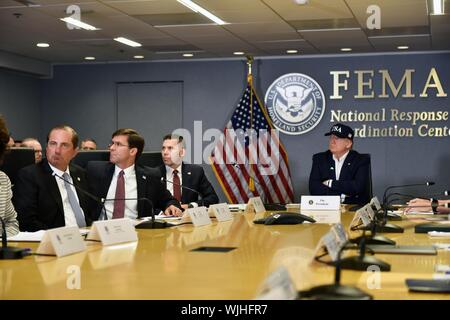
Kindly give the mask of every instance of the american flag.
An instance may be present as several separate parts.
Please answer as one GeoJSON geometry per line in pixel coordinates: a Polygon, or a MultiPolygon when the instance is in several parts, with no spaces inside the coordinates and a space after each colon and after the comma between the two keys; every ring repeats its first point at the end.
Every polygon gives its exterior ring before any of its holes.
{"type": "Polygon", "coordinates": [[[247,203],[250,197],[260,196],[264,203],[293,203],[293,187],[291,181],[287,154],[278,137],[278,131],[274,129],[270,119],[253,88],[251,75],[249,75],[246,89],[217,143],[211,154],[211,161],[213,169],[230,203],[247,203]]]}

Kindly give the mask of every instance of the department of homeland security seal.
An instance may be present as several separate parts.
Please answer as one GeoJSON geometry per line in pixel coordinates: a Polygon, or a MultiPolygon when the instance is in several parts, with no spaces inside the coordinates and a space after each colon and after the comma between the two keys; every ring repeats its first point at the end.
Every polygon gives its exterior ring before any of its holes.
{"type": "Polygon", "coordinates": [[[286,134],[297,135],[305,133],[313,129],[320,121],[323,116],[325,109],[325,96],[321,88],[315,80],[306,75],[298,73],[290,73],[282,76],[275,80],[269,87],[265,96],[265,103],[269,114],[275,127],[286,134]]]}

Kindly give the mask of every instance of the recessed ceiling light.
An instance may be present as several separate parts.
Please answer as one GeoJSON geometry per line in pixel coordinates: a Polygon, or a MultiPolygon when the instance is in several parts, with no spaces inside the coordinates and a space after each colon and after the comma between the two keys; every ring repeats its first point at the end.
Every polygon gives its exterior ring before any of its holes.
{"type": "Polygon", "coordinates": [[[90,30],[88,31],[96,30],[100,30],[100,29],[76,19],[75,19],[71,17],[64,17],[66,18],[61,18],[59,19],[65,22],[76,26],[85,30],[90,30]]]}
{"type": "Polygon", "coordinates": [[[87,56],[83,59],[88,60],[95,60],[96,58],[91,56],[87,56]]]}
{"type": "Polygon", "coordinates": [[[145,57],[142,55],[135,55],[134,58],[137,59],[142,59],[145,57]]]}
{"type": "Polygon", "coordinates": [[[227,23],[207,10],[200,6],[190,0],[176,0],[180,3],[184,5],[194,12],[199,13],[205,16],[206,17],[219,25],[223,25],[227,23]]]}
{"type": "Polygon", "coordinates": [[[286,53],[290,54],[294,54],[298,53],[298,50],[292,49],[288,50],[286,50],[286,53]]]}
{"type": "Polygon", "coordinates": [[[133,41],[123,37],[116,37],[118,38],[114,38],[114,40],[133,47],[138,47],[143,46],[140,43],[133,41]]]}
{"type": "Polygon", "coordinates": [[[183,57],[192,57],[195,56],[191,53],[185,53],[184,52],[183,57]]]}
{"type": "Polygon", "coordinates": [[[401,50],[405,50],[409,49],[409,46],[403,45],[401,46],[397,46],[397,49],[401,50]]]}
{"type": "Polygon", "coordinates": [[[343,52],[348,52],[352,51],[352,48],[341,48],[340,50],[343,52]]]}
{"type": "Polygon", "coordinates": [[[246,53],[239,51],[235,52],[232,53],[235,55],[243,55],[246,53]]]}
{"type": "Polygon", "coordinates": [[[430,13],[433,15],[443,15],[445,10],[444,7],[445,0],[433,0],[433,11],[430,13]]]}
{"type": "Polygon", "coordinates": [[[37,43],[36,46],[42,48],[46,48],[50,46],[48,43],[37,43]]]}

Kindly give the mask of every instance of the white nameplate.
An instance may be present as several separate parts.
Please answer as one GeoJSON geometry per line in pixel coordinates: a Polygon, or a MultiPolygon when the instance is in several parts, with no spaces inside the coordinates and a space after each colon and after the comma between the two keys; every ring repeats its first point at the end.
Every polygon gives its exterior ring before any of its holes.
{"type": "Polygon", "coordinates": [[[43,237],[36,252],[37,254],[50,255],[55,255],[60,257],[83,251],[86,249],[85,244],[82,238],[78,227],[74,226],[72,227],[63,227],[47,230],[43,236],[43,237]]]}
{"type": "Polygon", "coordinates": [[[340,197],[338,196],[301,196],[301,210],[340,210],[340,197]]]}
{"type": "Polygon", "coordinates": [[[370,202],[370,204],[374,206],[377,211],[381,210],[381,205],[377,197],[376,196],[372,198],[370,202]]]}
{"type": "Polygon", "coordinates": [[[101,241],[103,245],[110,245],[114,244],[134,241],[138,241],[137,233],[135,229],[131,220],[127,218],[120,219],[112,219],[99,221],[95,221],[92,226],[91,230],[86,239],[91,240],[101,241]]]}
{"type": "Polygon", "coordinates": [[[202,207],[191,208],[186,210],[191,219],[192,222],[195,228],[196,227],[206,225],[208,225],[212,223],[207,210],[206,207],[202,206],[202,207]]]}
{"type": "Polygon", "coordinates": [[[280,266],[273,272],[269,275],[262,285],[255,299],[258,300],[295,300],[297,297],[297,292],[296,287],[290,276],[288,271],[285,266],[280,266]]]}
{"type": "Polygon", "coordinates": [[[266,210],[262,201],[260,197],[253,197],[249,199],[247,206],[248,207],[253,209],[255,213],[262,213],[266,211],[266,210]]]}
{"type": "MultiPolygon", "coordinates": [[[[321,237],[314,251],[314,257],[318,256],[321,251],[323,251],[322,249],[326,248],[326,250],[330,257],[332,261],[336,261],[338,257],[339,251],[344,243],[341,243],[336,235],[335,231],[331,228],[325,235],[321,237]]],[[[312,259],[315,260],[315,258],[312,259]]]]}
{"type": "Polygon", "coordinates": [[[303,210],[302,208],[301,213],[308,216],[309,216],[314,219],[317,223],[329,224],[333,224],[340,223],[341,221],[341,211],[339,210],[303,210]]]}
{"type": "Polygon", "coordinates": [[[229,208],[227,203],[223,203],[219,204],[211,205],[209,208],[213,213],[219,222],[232,220],[233,218],[233,216],[229,208]]]}
{"type": "Polygon", "coordinates": [[[342,224],[341,223],[337,223],[331,227],[331,231],[334,233],[337,240],[340,245],[342,245],[347,242],[348,238],[348,236],[342,224]]]}
{"type": "Polygon", "coordinates": [[[371,204],[367,204],[367,205],[357,210],[351,222],[349,227],[351,229],[358,226],[360,221],[361,221],[364,226],[368,226],[371,222],[371,213],[370,213],[368,208],[371,204]]]}

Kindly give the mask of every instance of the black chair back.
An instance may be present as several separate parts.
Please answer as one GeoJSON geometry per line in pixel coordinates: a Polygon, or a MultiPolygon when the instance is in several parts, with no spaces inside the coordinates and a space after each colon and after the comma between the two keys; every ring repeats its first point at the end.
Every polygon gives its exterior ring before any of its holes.
{"type": "Polygon", "coordinates": [[[109,161],[109,154],[110,154],[109,150],[80,150],[73,160],[72,158],[72,163],[77,165],[83,168],[86,168],[89,161],[109,161]]]}
{"type": "Polygon", "coordinates": [[[3,162],[0,166],[0,170],[7,174],[13,186],[16,180],[17,174],[20,169],[29,165],[35,164],[35,154],[34,149],[30,148],[24,148],[20,147],[16,148],[14,147],[7,151],[4,156],[3,162]]]}
{"type": "Polygon", "coordinates": [[[162,156],[160,151],[156,152],[148,151],[144,151],[138,159],[137,164],[149,167],[157,167],[163,164],[162,156]]]}

